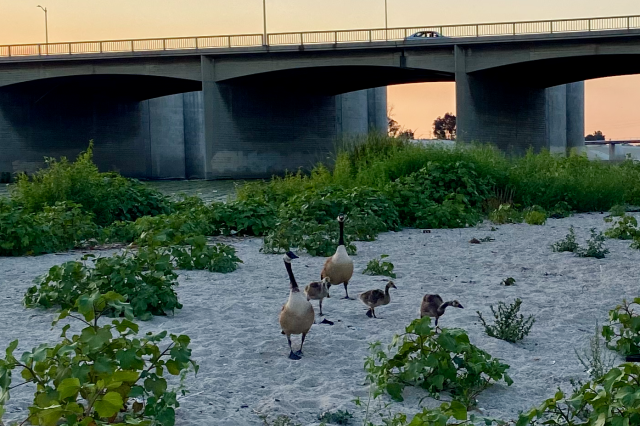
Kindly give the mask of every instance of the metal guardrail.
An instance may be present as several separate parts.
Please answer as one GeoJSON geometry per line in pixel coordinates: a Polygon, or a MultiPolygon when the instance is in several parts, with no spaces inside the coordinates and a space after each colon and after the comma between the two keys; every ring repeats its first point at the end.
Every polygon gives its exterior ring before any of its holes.
{"type": "Polygon", "coordinates": [[[542,34],[584,32],[599,32],[613,30],[640,29],[640,15],[613,17],[493,23],[435,26],[377,29],[276,33],[266,35],[256,34],[144,39],[72,42],[40,44],[0,45],[0,58],[15,57],[67,55],[184,50],[219,49],[238,47],[245,47],[290,45],[297,46],[315,44],[360,43],[402,40],[418,31],[436,31],[446,37],[458,38],[465,37],[508,36],[542,34]]]}

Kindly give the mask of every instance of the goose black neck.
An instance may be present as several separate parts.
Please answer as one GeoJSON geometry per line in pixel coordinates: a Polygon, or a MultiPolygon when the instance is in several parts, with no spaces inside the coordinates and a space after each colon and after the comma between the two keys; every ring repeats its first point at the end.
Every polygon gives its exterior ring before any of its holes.
{"type": "Polygon", "coordinates": [[[289,275],[290,283],[291,290],[296,291],[298,291],[298,285],[295,279],[292,269],[291,265],[289,262],[285,262],[285,266],[289,275]]]}
{"type": "Polygon", "coordinates": [[[451,305],[452,302],[445,302],[437,310],[439,315],[443,315],[445,311],[446,308],[451,305]]]}
{"type": "Polygon", "coordinates": [[[340,220],[339,225],[340,232],[339,236],[339,240],[338,244],[343,246],[345,245],[344,240],[344,222],[340,220]]]}

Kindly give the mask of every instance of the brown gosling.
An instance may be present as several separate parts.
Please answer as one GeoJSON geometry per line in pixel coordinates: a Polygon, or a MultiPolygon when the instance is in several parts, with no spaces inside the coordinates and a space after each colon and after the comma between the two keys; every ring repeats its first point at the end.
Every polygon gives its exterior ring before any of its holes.
{"type": "Polygon", "coordinates": [[[445,309],[450,306],[460,308],[464,307],[456,300],[450,301],[443,303],[443,299],[439,295],[435,294],[428,294],[423,297],[420,312],[421,319],[423,316],[435,317],[435,325],[438,326],[438,319],[445,313],[445,309]]]}
{"type": "Polygon", "coordinates": [[[349,256],[346,249],[344,241],[344,228],[345,216],[344,214],[340,214],[337,219],[339,223],[340,232],[338,246],[334,255],[326,260],[323,268],[321,272],[321,279],[328,277],[331,285],[337,285],[344,284],[345,292],[346,295],[344,299],[353,299],[349,297],[347,287],[353,274],[354,268],[353,260],[349,256]]]}
{"type": "Polygon", "coordinates": [[[384,291],[378,289],[370,290],[364,293],[360,294],[359,299],[366,305],[370,308],[367,312],[366,315],[371,318],[372,317],[377,318],[375,314],[375,308],[379,306],[383,306],[390,303],[390,298],[389,289],[391,288],[398,289],[392,281],[389,281],[386,286],[384,291]]]}
{"type": "Polygon", "coordinates": [[[303,354],[302,349],[306,336],[315,320],[315,315],[312,305],[300,291],[292,271],[291,264],[292,260],[299,257],[290,251],[284,255],[284,260],[290,281],[290,293],[288,301],[282,308],[279,318],[279,322],[282,329],[282,333],[286,335],[290,349],[289,358],[293,360],[299,360],[303,354]],[[302,342],[299,350],[295,352],[292,349],[290,336],[293,335],[302,334],[302,342]]]}
{"type": "Polygon", "coordinates": [[[304,292],[308,300],[318,300],[319,304],[320,316],[323,316],[322,309],[322,305],[324,297],[330,298],[329,290],[331,286],[329,278],[325,277],[319,282],[313,282],[309,284],[305,287],[304,292]]]}

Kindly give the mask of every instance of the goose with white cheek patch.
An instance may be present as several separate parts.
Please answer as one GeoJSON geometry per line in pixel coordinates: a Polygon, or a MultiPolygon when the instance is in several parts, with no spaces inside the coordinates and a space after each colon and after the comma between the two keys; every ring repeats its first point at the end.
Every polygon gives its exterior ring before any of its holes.
{"type": "Polygon", "coordinates": [[[370,308],[367,312],[366,315],[371,318],[372,317],[377,318],[375,314],[375,308],[381,306],[387,305],[391,302],[389,290],[391,288],[398,289],[392,281],[389,281],[386,286],[384,291],[378,289],[370,290],[364,293],[360,294],[359,299],[366,305],[370,308]]]}
{"type": "Polygon", "coordinates": [[[447,302],[443,302],[443,299],[439,295],[435,294],[428,294],[423,297],[420,313],[421,318],[425,316],[435,317],[435,326],[437,326],[439,318],[445,313],[446,308],[450,306],[460,308],[464,307],[456,300],[451,301],[447,302]]]}
{"type": "Polygon", "coordinates": [[[346,249],[344,239],[344,228],[345,216],[344,214],[340,214],[337,219],[339,223],[340,232],[338,246],[334,255],[326,260],[321,275],[321,279],[328,277],[331,285],[335,285],[344,284],[345,291],[345,295],[344,299],[352,299],[349,297],[347,287],[353,274],[354,268],[353,260],[349,256],[346,249]]]}
{"type": "Polygon", "coordinates": [[[290,293],[288,301],[282,308],[279,318],[279,322],[282,329],[282,333],[286,335],[290,349],[289,358],[293,360],[299,360],[303,354],[302,349],[306,336],[314,322],[315,318],[314,309],[304,294],[300,292],[292,270],[291,263],[292,260],[299,257],[290,251],[284,255],[284,261],[290,280],[290,293]],[[300,349],[294,353],[291,344],[291,334],[292,335],[302,334],[302,339],[300,349]]]}

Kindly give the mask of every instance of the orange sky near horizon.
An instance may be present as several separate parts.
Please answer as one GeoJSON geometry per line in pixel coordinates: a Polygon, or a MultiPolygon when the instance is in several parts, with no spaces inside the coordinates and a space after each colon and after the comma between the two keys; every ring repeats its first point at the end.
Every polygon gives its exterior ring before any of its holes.
{"type": "MultiPolygon", "coordinates": [[[[44,14],[37,4],[48,8],[50,42],[227,34],[262,33],[262,0],[91,0],[0,0],[0,45],[44,42],[44,14]]],[[[640,14],[640,2],[636,0],[546,0],[459,0],[455,2],[440,0],[388,0],[389,27],[512,21],[634,15],[640,14]]],[[[303,31],[384,27],[384,0],[267,0],[268,32],[303,31]]],[[[608,138],[617,139],[640,137],[640,110],[634,105],[640,97],[640,75],[591,80],[586,82],[586,134],[600,129],[608,138]]],[[[404,127],[414,129],[417,136],[430,137],[433,119],[455,110],[455,91],[453,83],[425,83],[389,87],[388,94],[394,117],[404,127]]]]}

